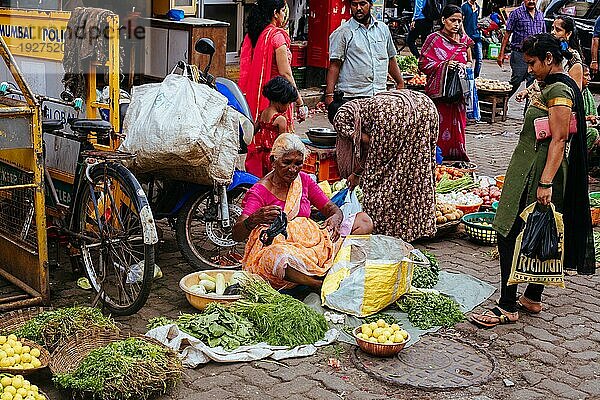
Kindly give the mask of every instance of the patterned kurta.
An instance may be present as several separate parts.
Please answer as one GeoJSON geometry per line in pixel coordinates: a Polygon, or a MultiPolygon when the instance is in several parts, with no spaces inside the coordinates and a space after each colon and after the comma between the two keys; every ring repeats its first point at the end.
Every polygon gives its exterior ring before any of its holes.
{"type": "Polygon", "coordinates": [[[422,237],[428,237],[435,234],[435,180],[434,176],[436,144],[439,127],[439,116],[434,103],[426,95],[409,90],[400,90],[378,94],[371,98],[353,101],[343,106],[336,115],[335,126],[340,140],[352,138],[355,133],[356,113],[352,111],[358,109],[361,133],[370,136],[370,146],[367,154],[362,157],[364,170],[362,175],[361,186],[364,192],[363,209],[374,221],[374,233],[398,237],[409,242],[422,237]]]}

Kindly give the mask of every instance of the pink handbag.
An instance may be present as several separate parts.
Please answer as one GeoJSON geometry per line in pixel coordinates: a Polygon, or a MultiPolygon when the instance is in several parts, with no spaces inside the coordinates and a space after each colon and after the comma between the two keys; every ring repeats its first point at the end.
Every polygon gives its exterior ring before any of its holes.
{"type": "MultiPolygon", "coordinates": [[[[534,127],[536,135],[536,139],[539,141],[544,140],[551,137],[551,134],[548,117],[542,117],[534,120],[534,127]]],[[[577,117],[574,111],[571,115],[571,118],[569,128],[569,134],[573,134],[577,133],[577,117]]]]}

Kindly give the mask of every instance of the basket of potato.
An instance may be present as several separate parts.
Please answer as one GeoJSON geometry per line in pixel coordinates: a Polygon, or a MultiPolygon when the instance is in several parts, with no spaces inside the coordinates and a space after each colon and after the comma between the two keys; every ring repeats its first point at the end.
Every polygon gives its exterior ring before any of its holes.
{"type": "Polygon", "coordinates": [[[445,224],[452,223],[458,223],[464,214],[461,210],[457,209],[456,205],[446,204],[436,204],[435,214],[436,218],[436,225],[441,226],[445,224]]]}

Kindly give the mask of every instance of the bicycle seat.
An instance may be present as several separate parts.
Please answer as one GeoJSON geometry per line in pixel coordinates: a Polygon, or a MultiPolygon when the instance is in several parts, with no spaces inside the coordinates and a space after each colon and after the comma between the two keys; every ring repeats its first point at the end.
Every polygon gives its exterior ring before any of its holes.
{"type": "Polygon", "coordinates": [[[70,122],[71,128],[73,131],[84,132],[95,132],[104,133],[109,132],[112,128],[111,124],[106,121],[98,119],[75,119],[70,122]]]}
{"type": "Polygon", "coordinates": [[[51,133],[58,130],[62,130],[64,127],[64,122],[61,120],[53,119],[49,119],[47,120],[43,120],[42,123],[42,132],[49,133],[51,133]]]}

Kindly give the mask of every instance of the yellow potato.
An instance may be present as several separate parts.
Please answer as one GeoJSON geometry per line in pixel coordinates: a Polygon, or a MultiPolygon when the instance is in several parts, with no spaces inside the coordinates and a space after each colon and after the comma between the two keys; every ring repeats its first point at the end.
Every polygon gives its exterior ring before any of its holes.
{"type": "Polygon", "coordinates": [[[30,353],[31,348],[29,347],[31,346],[24,345],[22,346],[22,350],[21,354],[26,353],[30,353]]]}
{"type": "Polygon", "coordinates": [[[379,319],[377,322],[377,326],[381,328],[383,328],[387,325],[385,321],[383,319],[379,319]]]}
{"type": "Polygon", "coordinates": [[[377,327],[378,329],[378,326],[376,322],[371,322],[369,325],[372,330],[376,329],[377,327]]]}
{"type": "Polygon", "coordinates": [[[400,330],[400,326],[397,324],[392,324],[391,327],[392,331],[396,332],[396,331],[400,330]]]}
{"type": "Polygon", "coordinates": [[[34,348],[30,350],[30,353],[32,357],[39,358],[41,354],[39,349],[35,348],[34,348]]]}
{"type": "Polygon", "coordinates": [[[394,344],[393,341],[389,340],[388,340],[383,344],[388,344],[389,345],[394,344]]]}
{"type": "Polygon", "coordinates": [[[382,336],[378,336],[380,337],[376,340],[380,343],[385,343],[387,340],[387,336],[386,338],[383,334],[382,336]]]}
{"type": "Polygon", "coordinates": [[[0,336],[0,345],[2,345],[6,343],[7,341],[7,337],[5,336],[0,336]]]}
{"type": "Polygon", "coordinates": [[[7,339],[10,340],[16,341],[18,340],[16,336],[17,335],[11,334],[10,334],[7,339]]]}
{"type": "Polygon", "coordinates": [[[372,336],[376,338],[379,338],[384,331],[383,328],[377,328],[373,330],[372,336]]]}

